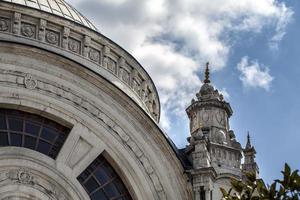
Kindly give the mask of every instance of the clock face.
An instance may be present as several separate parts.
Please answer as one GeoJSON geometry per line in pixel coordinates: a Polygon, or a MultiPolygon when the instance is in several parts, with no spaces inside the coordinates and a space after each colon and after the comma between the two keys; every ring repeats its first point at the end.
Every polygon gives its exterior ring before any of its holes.
{"type": "Polygon", "coordinates": [[[225,115],[224,111],[219,110],[216,114],[215,116],[217,121],[220,125],[225,126],[226,124],[225,115]]]}

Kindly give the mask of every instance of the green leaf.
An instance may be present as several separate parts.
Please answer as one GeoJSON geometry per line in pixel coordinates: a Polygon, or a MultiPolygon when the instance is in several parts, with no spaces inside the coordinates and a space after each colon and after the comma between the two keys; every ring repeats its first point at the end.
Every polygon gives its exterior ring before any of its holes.
{"type": "Polygon", "coordinates": [[[228,195],[227,191],[225,189],[221,188],[220,189],[222,193],[223,197],[227,197],[228,195]]]}

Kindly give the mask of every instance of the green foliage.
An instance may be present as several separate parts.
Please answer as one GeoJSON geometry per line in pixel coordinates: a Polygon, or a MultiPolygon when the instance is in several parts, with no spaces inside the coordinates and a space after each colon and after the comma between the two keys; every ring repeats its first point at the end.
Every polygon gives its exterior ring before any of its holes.
{"type": "Polygon", "coordinates": [[[255,174],[250,173],[246,175],[246,181],[232,180],[231,182],[232,188],[228,191],[222,188],[221,189],[223,196],[222,200],[300,200],[300,177],[297,170],[292,172],[288,164],[285,164],[284,171],[280,171],[283,175],[283,180],[276,180],[269,186],[265,185],[262,179],[257,179],[255,174]]]}

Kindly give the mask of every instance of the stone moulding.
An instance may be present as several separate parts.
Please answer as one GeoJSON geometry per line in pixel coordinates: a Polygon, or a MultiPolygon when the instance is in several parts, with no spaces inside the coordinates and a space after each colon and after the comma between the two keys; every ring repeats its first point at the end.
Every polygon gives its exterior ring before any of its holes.
{"type": "Polygon", "coordinates": [[[30,44],[44,49],[46,44],[47,50],[59,49],[73,56],[82,58],[88,62],[82,62],[81,64],[89,68],[89,62],[97,65],[100,68],[105,70],[118,79],[120,84],[114,84],[126,93],[123,88],[129,88],[134,96],[132,99],[138,103],[156,122],[159,122],[160,114],[160,104],[158,95],[154,84],[150,77],[140,64],[128,53],[116,44],[104,36],[97,32],[88,28],[72,23],[67,20],[62,21],[60,18],[47,13],[41,15],[41,11],[35,11],[18,5],[14,5],[4,2],[0,2],[0,40],[6,40],[1,35],[7,35],[17,43],[21,43],[25,40],[37,42],[30,44]],[[63,25],[57,25],[57,20],[63,25]]]}
{"type": "MultiPolygon", "coordinates": [[[[70,198],[66,191],[64,191],[63,187],[49,178],[49,177],[45,178],[45,175],[41,175],[39,174],[40,172],[35,171],[31,169],[22,167],[15,167],[0,171],[0,186],[10,186],[14,185],[18,187],[21,186],[25,186],[31,188],[44,194],[48,196],[50,198],[48,199],[57,200],[70,200],[73,198],[70,198]]],[[[0,198],[3,194],[0,193],[0,198]]]]}
{"type": "MultiPolygon", "coordinates": [[[[115,133],[114,135],[118,137],[127,148],[132,152],[135,157],[139,162],[144,169],[154,188],[157,194],[161,200],[166,199],[166,195],[160,179],[151,163],[145,154],[142,150],[130,135],[110,117],[102,111],[100,106],[95,105],[95,103],[90,102],[87,98],[70,89],[51,81],[26,73],[19,71],[9,71],[0,69],[0,85],[8,85],[16,87],[26,88],[46,95],[55,97],[56,99],[60,99],[61,101],[68,102],[78,107],[83,111],[87,111],[87,112],[91,117],[101,121],[111,130],[115,133]],[[27,88],[26,83],[27,77],[36,81],[37,85],[35,88],[27,88]]],[[[18,95],[15,97],[18,98],[18,95]]]]}

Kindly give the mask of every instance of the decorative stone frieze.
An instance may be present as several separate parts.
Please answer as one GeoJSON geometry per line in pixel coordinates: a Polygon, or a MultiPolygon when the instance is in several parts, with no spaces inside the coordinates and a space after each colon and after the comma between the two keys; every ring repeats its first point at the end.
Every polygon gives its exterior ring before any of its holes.
{"type": "Polygon", "coordinates": [[[8,20],[4,18],[0,18],[0,31],[8,31],[9,29],[9,24],[8,20]]]}
{"type": "Polygon", "coordinates": [[[45,30],[46,32],[47,21],[43,19],[40,19],[39,28],[38,38],[40,41],[44,41],[45,39],[45,30]]]}
{"type": "MultiPolygon", "coordinates": [[[[11,169],[5,169],[1,171],[0,172],[0,176],[1,178],[0,183],[0,187],[4,185],[24,185],[28,187],[32,188],[45,194],[50,198],[48,199],[59,200],[71,200],[71,199],[68,194],[64,191],[64,188],[60,186],[56,183],[49,177],[46,178],[37,172],[27,168],[17,168],[15,167],[11,169]]],[[[0,196],[2,195],[0,191],[0,196]]]]}
{"type": "Polygon", "coordinates": [[[90,59],[95,62],[98,63],[100,63],[100,56],[101,56],[99,51],[93,48],[90,48],[89,55],[88,53],[89,59],[90,59]]]}
{"type": "Polygon", "coordinates": [[[68,38],[70,34],[70,28],[66,27],[63,27],[63,36],[62,47],[63,49],[67,49],[68,45],[68,38]]]}
{"type": "Polygon", "coordinates": [[[37,80],[34,78],[33,77],[31,74],[26,74],[24,78],[24,83],[26,88],[31,89],[35,89],[37,86],[37,80]]]}
{"type": "Polygon", "coordinates": [[[84,57],[88,57],[90,47],[91,43],[91,38],[88,36],[84,36],[84,40],[83,45],[84,43],[83,51],[83,55],[84,57]]]}
{"type": "Polygon", "coordinates": [[[68,45],[68,49],[73,52],[76,53],[80,54],[81,48],[80,40],[79,42],[78,40],[71,38],[69,38],[68,45]]]}
{"type": "Polygon", "coordinates": [[[10,84],[14,83],[16,87],[23,85],[18,82],[24,76],[24,83],[28,82],[28,89],[34,89],[38,92],[43,93],[50,96],[55,96],[55,98],[60,99],[65,102],[69,102],[76,106],[82,110],[86,110],[92,117],[103,122],[107,125],[108,129],[111,129],[116,136],[131,150],[133,154],[143,167],[154,187],[161,200],[167,199],[161,182],[159,177],[154,168],[149,160],[146,155],[132,137],[109,116],[101,109],[101,107],[96,105],[88,99],[70,88],[67,88],[55,82],[49,80],[43,79],[37,77],[33,79],[33,75],[29,74],[19,71],[9,71],[0,69],[0,80],[4,80],[0,84],[10,84]],[[12,77],[8,80],[2,79],[1,76],[7,77],[9,76],[12,77]]]}
{"type": "Polygon", "coordinates": [[[59,33],[53,32],[55,31],[47,30],[46,35],[46,41],[51,44],[56,45],[60,44],[59,43],[59,33]]]}
{"type": "Polygon", "coordinates": [[[18,35],[19,33],[20,35],[21,23],[21,13],[16,12],[14,13],[13,24],[13,29],[12,31],[13,33],[18,35]]]}
{"type": "MultiPolygon", "coordinates": [[[[49,21],[50,18],[42,19],[34,16],[31,12],[31,16],[23,20],[23,16],[20,10],[12,14],[13,18],[9,19],[3,18],[9,16],[2,16],[0,11],[0,33],[9,33],[9,31],[18,36],[19,35],[29,39],[35,39],[46,44],[53,45],[77,54],[77,55],[89,60],[97,64],[120,79],[121,82],[126,84],[137,96],[141,101],[144,109],[157,121],[159,118],[160,113],[158,96],[154,86],[150,78],[140,65],[129,55],[129,56],[119,47],[114,44],[110,41],[102,38],[104,37],[100,34],[96,35],[87,28],[86,29],[84,34],[74,30],[76,27],[69,28],[69,26],[57,27],[50,26],[49,24],[56,24],[56,21],[49,21]],[[158,108],[157,110],[148,110],[149,107],[151,108],[154,106],[149,106],[150,102],[145,98],[148,93],[154,93],[155,103],[158,108]],[[146,82],[151,85],[152,91],[146,91],[142,82],[146,82]],[[10,30],[10,23],[12,23],[12,30],[10,30]],[[127,66],[122,67],[123,64],[127,66]],[[103,59],[102,57],[102,53],[103,51],[103,59]],[[124,63],[119,63],[121,61],[124,63]]],[[[0,2],[2,6],[6,5],[5,2],[0,2]]],[[[28,12],[23,15],[28,16],[28,12]]],[[[17,37],[16,41],[20,42],[17,37]]]]}
{"type": "Polygon", "coordinates": [[[21,26],[21,35],[26,37],[33,38],[35,37],[36,27],[34,25],[26,23],[23,23],[21,26]]]}

